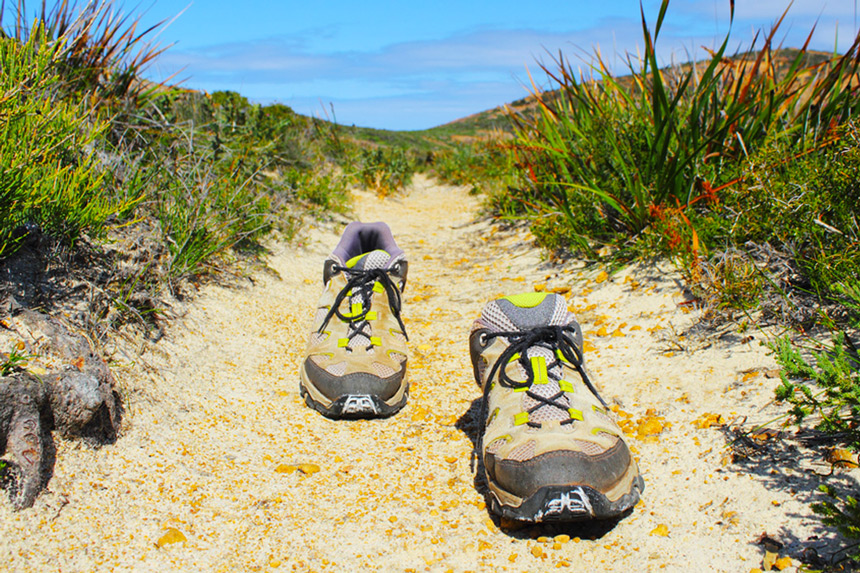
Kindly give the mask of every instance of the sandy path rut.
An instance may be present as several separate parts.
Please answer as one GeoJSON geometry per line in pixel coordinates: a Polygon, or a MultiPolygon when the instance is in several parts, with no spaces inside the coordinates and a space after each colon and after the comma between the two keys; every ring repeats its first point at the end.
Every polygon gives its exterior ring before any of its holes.
{"type": "Polygon", "coordinates": [[[707,413],[768,417],[755,409],[769,400],[774,382],[761,374],[774,366],[758,343],[724,342],[692,354],[672,349],[666,333],[692,324],[673,276],[652,269],[631,269],[612,277],[544,264],[525,231],[495,234],[486,223],[474,222],[479,203],[460,188],[437,186],[420,177],[407,197],[383,201],[365,192],[356,194],[356,214],[363,221],[386,220],[411,261],[403,313],[410,338],[411,393],[407,407],[389,420],[331,421],[305,406],[299,396],[297,372],[320,288],[322,263],[339,238],[333,231],[311,229],[297,246],[277,245],[269,263],[281,276],[258,275],[254,288],[207,287],[189,313],[139,365],[114,365],[127,403],[124,434],[116,444],[99,450],[60,441],[54,475],[33,509],[15,513],[0,505],[0,569],[59,571],[166,571],[373,570],[392,571],[545,570],[557,567],[611,571],[747,571],[761,563],[762,549],[752,542],[765,530],[789,543],[816,533],[802,494],[791,493],[794,476],[774,466],[750,469],[723,465],[724,441],[717,428],[697,428],[693,423],[707,413]],[[471,436],[463,428],[479,392],[472,378],[467,349],[468,330],[485,302],[499,295],[531,290],[537,283],[573,288],[568,296],[587,333],[586,357],[605,398],[616,403],[647,482],[644,501],[615,527],[565,526],[501,529],[488,513],[470,471],[471,436]]]}

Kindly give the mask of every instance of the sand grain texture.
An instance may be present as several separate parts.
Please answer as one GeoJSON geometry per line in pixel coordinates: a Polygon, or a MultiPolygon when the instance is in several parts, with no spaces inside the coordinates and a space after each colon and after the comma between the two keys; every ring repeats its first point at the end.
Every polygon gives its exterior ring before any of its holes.
{"type": "Polygon", "coordinates": [[[339,238],[332,230],[310,228],[296,245],[275,245],[269,263],[281,277],[262,274],[247,288],[206,287],[189,313],[136,365],[117,365],[114,371],[126,390],[125,428],[117,444],[97,450],[59,439],[55,475],[33,509],[16,513],[0,502],[0,569],[19,571],[470,571],[534,571],[569,566],[574,570],[629,571],[746,571],[760,565],[764,550],[753,542],[765,530],[799,551],[810,534],[823,535],[808,507],[808,470],[765,463],[724,465],[725,440],[717,427],[699,428],[693,423],[709,413],[763,420],[778,410],[757,411],[771,399],[775,381],[761,374],[775,366],[764,348],[738,334],[691,353],[682,349],[699,343],[674,336],[695,322],[674,274],[663,269],[629,269],[613,276],[543,262],[527,231],[497,232],[486,222],[476,221],[478,202],[461,188],[441,186],[419,177],[408,195],[383,201],[368,193],[356,193],[356,213],[362,221],[386,220],[411,261],[403,313],[410,338],[410,400],[404,410],[389,420],[331,421],[305,406],[298,393],[298,369],[321,286],[322,262],[339,238]],[[646,481],[645,497],[632,514],[614,527],[572,526],[504,530],[488,515],[470,469],[471,440],[467,429],[480,393],[471,375],[467,341],[470,325],[488,299],[533,289],[535,284],[564,289],[586,332],[586,358],[606,401],[617,403],[646,481]]]}

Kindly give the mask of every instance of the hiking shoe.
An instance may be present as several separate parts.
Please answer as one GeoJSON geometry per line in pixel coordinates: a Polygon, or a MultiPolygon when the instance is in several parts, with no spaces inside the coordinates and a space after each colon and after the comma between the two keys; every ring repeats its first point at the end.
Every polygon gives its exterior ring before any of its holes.
{"type": "Polygon", "coordinates": [[[529,293],[499,299],[488,303],[473,328],[470,338],[470,348],[475,377],[484,392],[480,420],[482,435],[475,450],[482,458],[490,494],[490,507],[493,512],[509,519],[537,522],[611,518],[619,516],[637,504],[644,485],[636,463],[606,405],[588,378],[583,362],[581,328],[568,311],[565,299],[557,294],[529,293]]]}
{"type": "Polygon", "coordinates": [[[324,291],[319,303],[304,362],[301,367],[301,392],[309,406],[328,416],[336,418],[382,417],[393,414],[406,404],[408,389],[406,374],[407,355],[405,327],[401,319],[401,293],[405,286],[408,266],[404,253],[396,244],[388,226],[382,222],[368,224],[353,222],[347,226],[336,248],[325,262],[323,272],[324,291]]]}

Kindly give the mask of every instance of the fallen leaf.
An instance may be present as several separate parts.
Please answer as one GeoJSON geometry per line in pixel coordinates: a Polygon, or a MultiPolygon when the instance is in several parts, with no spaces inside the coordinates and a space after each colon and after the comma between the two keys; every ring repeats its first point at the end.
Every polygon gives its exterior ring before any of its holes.
{"type": "Polygon", "coordinates": [[[306,463],[302,464],[281,464],[276,467],[274,471],[277,473],[293,473],[298,471],[306,475],[310,475],[320,471],[320,468],[317,464],[306,463]]]}
{"type": "Polygon", "coordinates": [[[857,454],[847,449],[834,447],[828,450],[825,456],[826,461],[836,467],[858,467],[858,459],[857,454]]]}
{"type": "Polygon", "coordinates": [[[637,433],[640,437],[657,435],[663,431],[665,427],[662,422],[658,417],[647,417],[640,420],[637,429],[637,433]]]}
{"type": "Polygon", "coordinates": [[[771,439],[775,438],[779,435],[779,431],[774,429],[766,428],[758,428],[749,433],[748,437],[759,444],[763,444],[771,439]]]}
{"type": "Polygon", "coordinates": [[[186,536],[182,532],[175,528],[169,527],[164,534],[160,537],[156,543],[156,546],[160,548],[166,545],[181,542],[187,542],[186,536]]]}
{"type": "Polygon", "coordinates": [[[595,282],[599,284],[606,281],[608,278],[608,273],[605,271],[601,271],[594,280],[595,282]]]}
{"type": "Polygon", "coordinates": [[[707,429],[715,425],[723,425],[726,423],[726,419],[721,414],[713,413],[704,413],[691,423],[699,429],[707,429]]]}
{"type": "Polygon", "coordinates": [[[298,470],[306,475],[310,475],[316,473],[320,471],[320,467],[316,464],[308,463],[298,465],[298,470]]]}

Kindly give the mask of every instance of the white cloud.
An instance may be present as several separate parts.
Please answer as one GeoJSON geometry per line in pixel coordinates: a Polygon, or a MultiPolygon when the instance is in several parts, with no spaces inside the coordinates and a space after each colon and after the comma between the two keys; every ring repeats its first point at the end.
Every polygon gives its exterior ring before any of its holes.
{"type": "MultiPolygon", "coordinates": [[[[541,83],[538,62],[551,63],[560,50],[574,67],[586,67],[598,46],[607,64],[623,73],[624,55],[642,49],[641,17],[637,9],[627,18],[603,19],[591,28],[552,33],[535,30],[475,30],[456,34],[441,40],[400,42],[376,51],[325,51],[319,43],[297,38],[275,37],[247,43],[225,43],[192,50],[171,49],[159,59],[151,75],[163,77],[185,68],[179,77],[190,77],[187,86],[206,90],[235,89],[258,101],[280,100],[304,113],[320,112],[320,101],[333,102],[341,122],[395,128],[418,128],[438,124],[525,96],[526,65],[541,83]]],[[[715,48],[728,30],[728,0],[695,0],[672,3],[657,47],[662,63],[706,57],[701,47],[715,48]]],[[[776,39],[786,46],[801,46],[817,17],[819,22],[811,47],[832,50],[839,22],[839,49],[845,50],[853,39],[853,1],[847,0],[823,2],[797,0],[776,39]]],[[[789,3],[784,0],[738,0],[729,51],[748,46],[756,29],[768,29],[789,3]]],[[[657,1],[647,0],[646,13],[653,29],[657,1]]]]}

